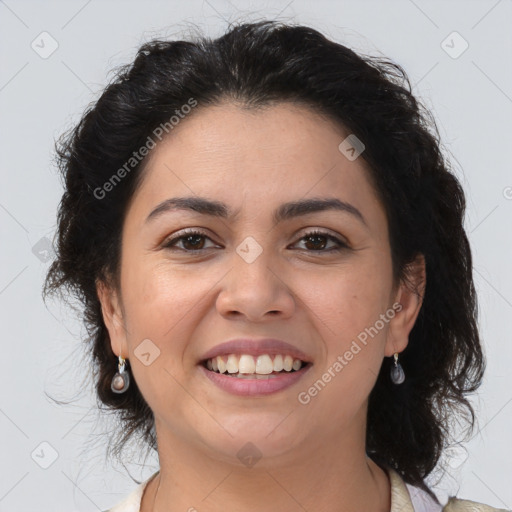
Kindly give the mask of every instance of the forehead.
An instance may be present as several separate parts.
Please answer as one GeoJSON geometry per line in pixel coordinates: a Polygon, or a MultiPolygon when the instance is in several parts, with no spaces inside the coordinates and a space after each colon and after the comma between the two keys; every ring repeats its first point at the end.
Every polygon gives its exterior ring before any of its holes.
{"type": "Polygon", "coordinates": [[[149,156],[152,163],[157,165],[170,157],[188,163],[210,164],[222,167],[244,165],[244,169],[251,170],[254,166],[250,163],[256,160],[267,167],[271,167],[306,160],[305,164],[313,160],[316,165],[331,162],[333,154],[337,155],[339,142],[346,136],[340,126],[316,113],[312,109],[288,103],[282,103],[249,109],[239,105],[227,102],[216,106],[200,107],[172,131],[149,156]]]}
{"type": "Polygon", "coordinates": [[[311,196],[334,197],[352,202],[359,209],[378,208],[365,163],[361,157],[351,162],[339,149],[339,145],[349,134],[339,125],[306,107],[285,103],[250,110],[231,102],[214,106],[199,107],[177,125],[149,154],[144,171],[144,178],[133,202],[140,215],[148,214],[150,207],[173,196],[195,195],[213,198],[231,205],[233,210],[258,205],[260,212],[265,206],[311,196]]]}

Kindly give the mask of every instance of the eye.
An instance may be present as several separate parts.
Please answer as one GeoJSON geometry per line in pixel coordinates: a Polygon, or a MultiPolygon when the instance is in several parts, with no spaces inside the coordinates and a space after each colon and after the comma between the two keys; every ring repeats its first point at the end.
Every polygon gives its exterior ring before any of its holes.
{"type": "Polygon", "coordinates": [[[307,233],[299,240],[305,242],[307,249],[311,249],[307,252],[327,252],[340,251],[348,248],[348,245],[336,237],[326,232],[319,230],[313,230],[307,233]],[[327,245],[329,241],[334,243],[336,245],[328,249],[324,250],[327,245]]]}
{"type": "Polygon", "coordinates": [[[162,247],[171,250],[180,250],[188,252],[197,252],[210,248],[208,247],[204,247],[204,243],[206,239],[212,241],[204,232],[194,229],[183,232],[178,236],[176,236],[166,241],[162,247]],[[176,249],[177,244],[183,244],[183,246],[176,249]]]}
{"type": "MultiPolygon", "coordinates": [[[[326,232],[319,230],[312,230],[301,237],[300,241],[304,241],[307,252],[329,252],[340,251],[348,248],[348,245],[336,237],[326,232]],[[325,249],[329,242],[334,243],[334,247],[325,249]]],[[[170,239],[164,243],[163,248],[171,250],[179,250],[187,252],[199,252],[212,247],[205,247],[205,240],[212,240],[202,231],[195,229],[191,229],[180,234],[170,239]],[[182,243],[181,247],[177,246],[182,243]]]]}

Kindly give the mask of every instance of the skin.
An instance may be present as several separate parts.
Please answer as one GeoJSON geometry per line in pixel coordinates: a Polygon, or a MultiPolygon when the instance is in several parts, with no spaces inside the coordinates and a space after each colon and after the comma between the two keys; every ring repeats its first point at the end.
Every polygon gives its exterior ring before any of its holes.
{"type": "Polygon", "coordinates": [[[130,203],[123,226],[120,291],[98,282],[98,293],[114,353],[130,360],[131,372],[156,418],[160,472],[147,486],[142,501],[142,512],[208,511],[245,511],[390,511],[391,500],[388,475],[365,454],[367,400],[384,358],[404,350],[421,305],[425,282],[425,266],[422,257],[407,270],[418,294],[401,282],[394,286],[386,214],[372,186],[362,157],[350,162],[337,147],[347,135],[339,126],[302,106],[283,103],[255,111],[228,102],[196,110],[150,153],[142,183],[130,203]],[[198,370],[199,359],[210,347],[238,336],[282,338],[310,355],[314,363],[307,376],[287,389],[265,397],[237,397],[218,388],[198,370]],[[351,345],[352,341],[397,302],[403,307],[308,405],[298,403],[297,394],[308,389],[351,345]],[[146,224],[146,217],[161,202],[172,197],[195,195],[221,201],[239,213],[235,219],[221,219],[187,211],[170,211],[146,224]],[[337,198],[353,205],[364,215],[366,225],[351,214],[332,210],[313,213],[274,225],[271,214],[283,202],[311,198],[337,198]],[[200,240],[201,254],[190,243],[180,242],[173,251],[161,244],[185,228],[201,228],[208,236],[200,240]],[[303,237],[312,227],[323,230],[350,245],[338,253],[327,251],[337,245],[324,238],[308,244],[303,237]],[[236,253],[237,246],[250,235],[264,250],[250,265],[236,253]],[[242,464],[236,453],[248,442],[255,444],[263,456],[252,468],[242,464]],[[145,338],[161,351],[148,367],[133,352],[145,338]]]}

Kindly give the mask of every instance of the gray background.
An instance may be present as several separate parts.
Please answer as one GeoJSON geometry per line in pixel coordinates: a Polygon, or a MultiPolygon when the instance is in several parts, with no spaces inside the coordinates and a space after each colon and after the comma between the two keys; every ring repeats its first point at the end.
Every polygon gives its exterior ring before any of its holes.
{"type": "MultiPolygon", "coordinates": [[[[502,508],[512,508],[512,355],[511,330],[512,304],[511,237],[512,199],[511,146],[512,78],[512,1],[488,1],[304,1],[249,2],[220,0],[196,1],[55,1],[39,2],[0,0],[1,75],[0,80],[0,136],[1,152],[0,225],[1,232],[0,301],[3,352],[1,382],[0,428],[2,447],[0,477],[0,511],[94,511],[109,508],[135,487],[123,467],[106,464],[103,431],[113,427],[97,414],[95,400],[81,356],[80,336],[86,334],[74,312],[53,300],[46,309],[41,299],[41,286],[51,253],[45,252],[54,233],[56,209],[62,190],[52,160],[53,139],[74,124],[87,104],[95,99],[109,78],[108,71],[131,60],[139,44],[153,37],[185,36],[190,22],[209,35],[220,35],[229,21],[274,18],[308,24],[360,52],[387,55],[407,69],[416,93],[437,118],[441,135],[466,191],[468,203],[466,226],[473,247],[475,276],[480,304],[480,322],[488,365],[485,382],[473,402],[478,411],[479,429],[472,442],[446,453],[442,461],[451,474],[436,473],[430,481],[442,501],[449,493],[502,508]],[[76,397],[71,405],[58,407],[45,394],[65,400],[76,397]],[[54,54],[44,55],[54,43],[59,45],[54,54]]],[[[133,464],[126,467],[135,478],[143,480],[156,470],[156,457],[144,463],[136,458],[141,448],[133,447],[133,464]]]]}

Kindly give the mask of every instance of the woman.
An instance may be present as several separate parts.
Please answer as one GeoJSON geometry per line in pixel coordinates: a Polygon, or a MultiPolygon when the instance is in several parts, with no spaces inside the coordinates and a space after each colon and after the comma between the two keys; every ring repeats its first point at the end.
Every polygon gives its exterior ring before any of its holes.
{"type": "Polygon", "coordinates": [[[133,64],[123,69],[57,149],[66,187],[59,209],[58,258],[47,275],[46,294],[64,285],[81,297],[91,338],[97,394],[102,402],[119,413],[124,423],[117,449],[136,434],[158,453],[160,468],[110,512],[361,510],[383,511],[498,510],[453,496],[444,507],[423,481],[435,467],[448,440],[447,417],[459,413],[473,428],[474,412],[465,396],[480,386],[485,365],[478,333],[470,248],[463,226],[465,203],[463,190],[443,159],[434,120],[413,97],[405,71],[390,61],[360,56],[307,27],[263,22],[236,26],[217,40],[153,41],[141,47],[133,64]]]}

